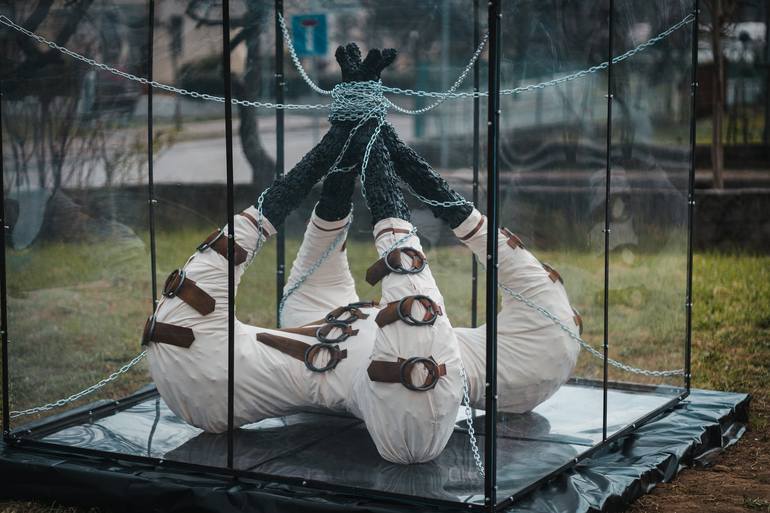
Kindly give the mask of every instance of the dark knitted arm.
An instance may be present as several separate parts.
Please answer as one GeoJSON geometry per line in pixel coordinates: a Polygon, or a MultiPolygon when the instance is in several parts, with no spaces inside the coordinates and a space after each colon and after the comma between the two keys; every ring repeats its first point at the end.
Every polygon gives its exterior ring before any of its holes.
{"type": "Polygon", "coordinates": [[[368,165],[365,171],[363,187],[365,191],[367,204],[371,212],[373,225],[384,218],[399,218],[410,222],[410,213],[394,171],[392,163],[381,139],[378,139],[373,146],[368,165]]]}
{"type": "Polygon", "coordinates": [[[288,173],[281,178],[276,180],[266,193],[263,201],[262,212],[274,227],[278,228],[284,221],[287,215],[301,204],[312,188],[329,170],[341,150],[349,131],[345,128],[332,126],[319,143],[288,173]]]}
{"type": "Polygon", "coordinates": [[[319,201],[315,209],[316,215],[327,221],[335,221],[343,219],[350,213],[351,207],[351,200],[355,185],[356,180],[358,176],[356,172],[351,171],[349,172],[335,173],[330,175],[324,180],[319,201]]]}
{"type": "MultiPolygon", "coordinates": [[[[424,160],[413,150],[400,140],[392,126],[386,124],[382,130],[382,136],[393,162],[397,175],[420,195],[432,200],[454,202],[464,198],[453,190],[445,180],[424,160]]],[[[472,203],[466,202],[460,206],[438,207],[429,206],[435,216],[447,222],[451,228],[456,228],[469,216],[473,208],[472,203]]]]}

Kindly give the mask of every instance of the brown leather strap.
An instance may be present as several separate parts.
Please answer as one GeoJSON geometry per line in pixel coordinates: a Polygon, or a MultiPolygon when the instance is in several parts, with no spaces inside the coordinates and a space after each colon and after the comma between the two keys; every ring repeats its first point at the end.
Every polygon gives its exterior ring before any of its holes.
{"type": "Polygon", "coordinates": [[[349,336],[354,336],[358,334],[359,330],[353,329],[350,324],[324,324],[320,326],[313,326],[311,325],[299,327],[285,328],[279,330],[283,332],[315,337],[320,333],[324,337],[328,336],[332,330],[336,328],[342,330],[342,334],[349,336]]]}
{"type": "Polygon", "coordinates": [[[446,375],[446,365],[436,363],[432,356],[427,358],[412,358],[408,360],[399,357],[396,362],[391,362],[380,360],[373,360],[367,369],[367,373],[371,381],[384,383],[400,383],[410,389],[420,391],[428,390],[434,387],[439,378],[446,375]],[[424,382],[419,385],[415,385],[412,380],[412,367],[418,364],[423,364],[428,368],[429,373],[424,382]]]}
{"type": "Polygon", "coordinates": [[[486,217],[482,215],[478,223],[477,224],[469,233],[459,239],[462,241],[466,241],[473,237],[481,228],[486,218],[486,217]]]}
{"type": "MultiPolygon", "coordinates": [[[[198,248],[199,251],[204,251],[209,248],[213,249],[222,256],[227,259],[228,253],[228,247],[227,238],[221,230],[216,230],[210,234],[198,248]]],[[[245,262],[247,258],[247,252],[239,245],[234,240],[234,245],[235,265],[239,265],[245,262]]]]}
{"type": "Polygon", "coordinates": [[[421,252],[413,248],[407,247],[395,248],[384,257],[380,259],[367,269],[366,276],[366,282],[373,286],[386,276],[391,273],[391,269],[403,269],[401,257],[403,253],[412,258],[412,266],[410,270],[406,270],[407,273],[414,273],[421,272],[424,268],[427,262],[425,255],[421,252]]]}
{"type": "Polygon", "coordinates": [[[381,236],[387,233],[398,234],[407,234],[411,233],[411,230],[396,228],[385,228],[379,232],[374,236],[375,241],[381,236]]]}
{"type": "Polygon", "coordinates": [[[163,343],[189,349],[195,339],[192,329],[155,321],[154,315],[147,319],[143,332],[142,345],[146,345],[150,342],[163,343]]]}
{"type": "Polygon", "coordinates": [[[426,296],[419,295],[403,297],[402,300],[389,303],[386,307],[379,312],[375,320],[379,327],[381,328],[394,322],[401,320],[411,325],[432,325],[439,315],[443,315],[441,307],[431,299],[426,296]],[[426,310],[421,322],[416,320],[411,316],[412,307],[415,301],[419,301],[426,310]]]}
{"type": "Polygon", "coordinates": [[[252,215],[245,211],[244,211],[239,214],[249,220],[262,234],[266,239],[269,238],[270,234],[252,215]]]}
{"type": "Polygon", "coordinates": [[[507,242],[510,247],[514,249],[520,248],[524,249],[525,247],[523,243],[519,237],[505,227],[501,227],[500,230],[503,235],[507,237],[508,241],[507,242]]]}
{"type": "Polygon", "coordinates": [[[545,269],[548,274],[551,281],[555,283],[557,280],[563,284],[564,282],[558,271],[557,271],[549,265],[545,263],[541,263],[542,267],[545,269]]]}
{"type": "Polygon", "coordinates": [[[347,225],[348,224],[343,224],[343,225],[336,228],[324,228],[315,223],[315,222],[311,221],[314,227],[322,231],[328,232],[332,232],[340,230],[346,227],[347,225]]]}
{"type": "Polygon", "coordinates": [[[333,369],[342,360],[347,358],[347,350],[340,350],[338,346],[327,344],[318,344],[310,345],[296,340],[267,333],[258,333],[256,339],[259,341],[292,357],[304,363],[311,370],[318,372],[322,372],[333,369]],[[317,356],[322,350],[326,350],[330,351],[330,359],[326,366],[322,368],[318,368],[314,366],[314,361],[317,356]]]}
{"type": "Polygon", "coordinates": [[[196,282],[186,276],[184,270],[174,270],[168,277],[164,285],[163,295],[170,298],[176,296],[192,307],[202,315],[207,315],[214,311],[216,302],[212,297],[203,290],[197,286],[196,282]]]}
{"type": "Polygon", "coordinates": [[[573,314],[573,319],[575,323],[579,330],[579,335],[582,335],[583,331],[583,324],[582,317],[578,311],[574,308],[572,308],[573,314]]]}
{"type": "Polygon", "coordinates": [[[351,324],[360,319],[365,319],[369,317],[369,315],[362,312],[359,308],[366,308],[378,306],[379,301],[370,301],[368,302],[358,302],[336,308],[330,312],[323,318],[303,325],[303,327],[314,326],[318,326],[338,320],[351,324]],[[350,312],[350,316],[344,319],[340,319],[340,316],[346,312],[350,312]]]}

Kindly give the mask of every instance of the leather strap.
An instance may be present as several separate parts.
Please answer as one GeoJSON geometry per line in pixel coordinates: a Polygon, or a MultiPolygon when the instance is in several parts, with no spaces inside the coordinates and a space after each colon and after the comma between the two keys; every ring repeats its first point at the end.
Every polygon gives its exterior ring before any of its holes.
{"type": "Polygon", "coordinates": [[[196,282],[186,276],[184,271],[179,269],[172,272],[166,280],[163,291],[163,295],[170,298],[176,296],[195,309],[199,313],[204,316],[214,311],[216,302],[212,297],[203,290],[197,286],[196,282]]]}
{"type": "Polygon", "coordinates": [[[356,329],[353,329],[350,324],[340,322],[339,324],[330,323],[319,326],[311,326],[313,325],[299,327],[285,328],[280,329],[279,331],[302,335],[316,337],[320,334],[324,337],[328,336],[332,330],[336,328],[342,330],[342,334],[348,337],[357,335],[360,331],[356,329]]]}
{"type": "Polygon", "coordinates": [[[425,255],[421,252],[413,248],[406,247],[395,248],[368,268],[366,274],[366,282],[373,286],[383,279],[386,276],[392,272],[391,269],[403,269],[401,256],[404,254],[412,258],[412,267],[408,270],[404,270],[403,274],[411,274],[421,272],[424,268],[427,262],[425,255]]]}
{"type": "Polygon", "coordinates": [[[446,365],[436,363],[432,356],[427,358],[412,358],[408,359],[398,358],[396,362],[391,362],[380,360],[373,360],[367,369],[367,373],[371,381],[385,383],[400,383],[411,390],[422,391],[428,390],[434,387],[439,378],[446,375],[446,365]],[[412,374],[413,366],[418,364],[424,364],[429,371],[428,375],[423,383],[419,385],[415,385],[412,380],[412,374]]]}
{"type": "Polygon", "coordinates": [[[322,325],[326,323],[334,323],[334,321],[339,321],[351,324],[360,319],[366,319],[370,316],[362,312],[360,308],[366,308],[378,306],[379,302],[375,301],[370,301],[368,302],[358,302],[336,308],[330,312],[322,319],[305,324],[303,327],[316,326],[322,325]],[[340,319],[338,318],[346,312],[350,312],[350,316],[344,319],[340,319]]]}
{"type": "Polygon", "coordinates": [[[379,327],[381,328],[394,322],[401,320],[410,325],[433,325],[438,316],[443,315],[441,307],[427,296],[416,295],[414,296],[407,296],[398,301],[391,302],[383,309],[378,314],[375,320],[379,327]],[[413,318],[411,314],[412,308],[415,301],[419,301],[426,310],[422,320],[420,321],[413,318]]]}
{"type": "Polygon", "coordinates": [[[545,263],[541,263],[542,267],[546,270],[551,281],[555,283],[558,280],[560,283],[564,284],[563,280],[559,273],[554,268],[549,265],[545,263]]]}
{"type": "Polygon", "coordinates": [[[466,241],[473,237],[481,228],[483,226],[484,222],[486,219],[486,217],[482,215],[479,221],[475,227],[467,234],[465,236],[461,237],[460,238],[461,241],[466,241]]]}
{"type": "MultiPolygon", "coordinates": [[[[204,251],[209,248],[214,250],[226,259],[228,255],[228,247],[227,238],[222,230],[215,230],[198,247],[198,251],[204,251]]],[[[234,240],[234,245],[235,265],[239,265],[245,262],[247,258],[247,252],[239,245],[234,240]]]]}
{"type": "Polygon", "coordinates": [[[146,322],[143,332],[142,341],[142,345],[146,345],[151,342],[162,343],[184,348],[190,348],[195,339],[192,329],[165,323],[157,322],[152,315],[146,322]]]}
{"type": "Polygon", "coordinates": [[[520,248],[524,250],[525,246],[519,237],[505,227],[501,227],[500,230],[503,235],[507,237],[508,241],[507,242],[510,247],[514,249],[520,248]]]}
{"type": "Polygon", "coordinates": [[[340,350],[338,346],[329,344],[322,344],[322,343],[311,345],[289,338],[267,333],[259,333],[255,339],[289,356],[303,362],[309,370],[316,372],[324,372],[333,369],[342,360],[347,358],[347,350],[340,350]],[[315,367],[314,363],[315,357],[323,350],[328,350],[330,353],[330,361],[322,368],[315,367]]]}
{"type": "Polygon", "coordinates": [[[411,233],[411,230],[396,228],[385,228],[379,232],[374,236],[375,241],[381,236],[387,233],[398,234],[407,234],[411,233]]]}
{"type": "Polygon", "coordinates": [[[574,308],[572,308],[573,314],[573,319],[575,323],[579,330],[579,335],[582,335],[583,331],[583,324],[582,317],[578,311],[574,308]]]}
{"type": "Polygon", "coordinates": [[[244,211],[239,214],[247,219],[261,232],[265,239],[269,238],[270,234],[252,215],[245,211],[244,211]]]}

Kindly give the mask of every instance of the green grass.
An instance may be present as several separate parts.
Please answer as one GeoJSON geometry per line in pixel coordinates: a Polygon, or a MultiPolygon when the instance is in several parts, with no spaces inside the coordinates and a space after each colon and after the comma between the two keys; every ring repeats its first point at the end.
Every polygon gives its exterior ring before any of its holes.
{"type": "MultiPolygon", "coordinates": [[[[24,408],[69,395],[103,378],[139,351],[139,332],[150,309],[147,246],[136,240],[109,244],[50,244],[8,254],[11,388],[12,409],[24,408]]],[[[767,386],[770,381],[770,256],[706,253],[694,256],[693,357],[693,384],[698,387],[751,392],[759,402],[770,399],[767,386]]],[[[618,252],[611,255],[610,292],[610,336],[612,356],[632,364],[655,369],[681,366],[684,337],[685,258],[677,245],[659,254],[618,252]]],[[[539,258],[554,265],[564,278],[574,305],[581,311],[586,327],[584,338],[599,347],[602,333],[603,262],[600,254],[561,251],[538,253],[539,258]]],[[[428,256],[455,326],[470,324],[470,257],[462,247],[434,247],[428,256]]],[[[269,244],[250,267],[240,287],[237,306],[239,318],[249,323],[273,325],[275,312],[275,244],[269,244]]],[[[158,281],[186,259],[207,230],[190,230],[158,233],[158,281]]],[[[376,255],[370,243],[352,242],[348,245],[352,269],[362,298],[379,298],[379,291],[360,279],[376,255]]],[[[83,401],[126,395],[150,380],[144,366],[83,401]]],[[[0,506],[0,512],[67,512],[75,510],[44,504],[15,502],[0,506]]],[[[577,373],[595,377],[602,365],[583,351],[577,373]]],[[[767,409],[752,419],[756,433],[767,433],[767,409]]],[[[287,241],[289,256],[297,250],[297,239],[287,241]]],[[[614,373],[614,378],[640,381],[631,375],[614,373]]],[[[751,508],[760,509],[765,506],[752,500],[751,508]]],[[[483,320],[483,303],[478,312],[483,320]]]]}

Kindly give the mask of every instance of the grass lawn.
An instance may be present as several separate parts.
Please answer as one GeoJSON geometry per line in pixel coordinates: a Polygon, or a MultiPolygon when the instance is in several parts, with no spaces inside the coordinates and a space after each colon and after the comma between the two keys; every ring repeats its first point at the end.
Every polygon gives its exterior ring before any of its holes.
{"type": "MultiPolygon", "coordinates": [[[[146,242],[136,239],[106,244],[51,244],[8,254],[11,392],[12,410],[32,407],[73,393],[111,373],[138,352],[141,326],[151,307],[146,242]]],[[[770,379],[770,256],[696,254],[694,272],[693,357],[694,385],[698,387],[751,392],[755,397],[751,432],[738,448],[754,443],[766,453],[768,448],[768,383],[770,379]]],[[[633,365],[648,368],[681,368],[684,339],[684,257],[680,251],[669,250],[660,254],[613,254],[611,259],[610,322],[611,356],[633,365]]],[[[584,338],[599,348],[602,330],[602,256],[583,252],[538,254],[561,272],[575,307],[581,311],[586,328],[584,338]]],[[[470,256],[461,247],[442,247],[428,251],[430,262],[446,300],[448,313],[456,326],[470,325],[470,256]]],[[[238,295],[238,316],[243,321],[259,325],[275,324],[275,244],[269,244],[247,272],[238,295]]],[[[184,261],[207,230],[191,230],[158,233],[158,274],[161,285],[167,273],[184,261]]],[[[350,242],[347,247],[362,299],[379,298],[379,289],[369,287],[361,278],[376,255],[370,243],[350,242]]],[[[124,396],[150,380],[145,366],[141,366],[82,402],[103,398],[124,396]]],[[[0,505],[0,512],[62,512],[70,509],[46,504],[14,502],[0,505]]],[[[598,377],[602,364],[583,352],[577,375],[598,377]]],[[[740,504],[759,504],[770,497],[748,495],[740,504]]],[[[291,239],[287,242],[289,256],[295,253],[298,241],[291,239]]],[[[634,381],[634,376],[613,372],[612,378],[634,381]]]]}

